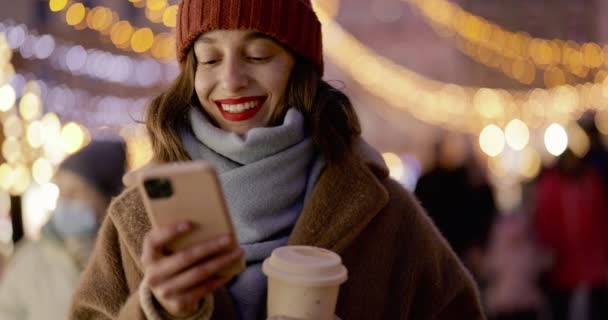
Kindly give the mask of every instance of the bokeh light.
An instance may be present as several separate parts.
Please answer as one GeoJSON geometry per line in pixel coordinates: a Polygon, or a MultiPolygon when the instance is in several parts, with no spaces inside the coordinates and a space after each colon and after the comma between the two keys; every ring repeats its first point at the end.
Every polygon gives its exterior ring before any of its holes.
{"type": "Polygon", "coordinates": [[[14,177],[14,173],[12,168],[9,164],[5,163],[1,163],[3,164],[0,164],[0,188],[7,191],[9,190],[13,183],[14,177]]]}
{"type": "Polygon", "coordinates": [[[43,158],[39,158],[33,163],[32,168],[32,175],[35,181],[39,184],[43,184],[49,182],[53,176],[53,167],[47,159],[43,158]]]}
{"type": "Polygon", "coordinates": [[[536,177],[539,173],[541,169],[542,165],[541,157],[535,149],[531,147],[526,147],[522,152],[522,156],[520,168],[520,175],[528,180],[536,177]]]}
{"type": "Polygon", "coordinates": [[[27,189],[31,183],[31,177],[30,172],[26,166],[22,164],[16,164],[14,168],[13,175],[13,182],[9,192],[14,195],[20,195],[24,193],[27,189]]]}
{"type": "Polygon", "coordinates": [[[488,155],[492,157],[496,157],[504,150],[505,144],[505,136],[502,130],[498,126],[494,125],[487,125],[481,132],[479,138],[479,142],[481,150],[488,155]]]}
{"type": "Polygon", "coordinates": [[[398,181],[402,179],[404,172],[404,168],[402,160],[395,154],[393,153],[383,153],[382,155],[387,166],[389,170],[390,176],[394,179],[398,181]]]}
{"type": "Polygon", "coordinates": [[[38,95],[31,92],[27,92],[21,99],[19,105],[19,111],[24,120],[30,121],[40,116],[42,111],[42,103],[38,95]]]}
{"type": "Polygon", "coordinates": [[[154,40],[154,35],[151,29],[147,28],[141,28],[133,33],[131,40],[131,47],[134,51],[138,53],[142,53],[148,51],[152,47],[154,40]]]}
{"type": "Polygon", "coordinates": [[[528,143],[530,135],[529,130],[526,124],[522,121],[518,119],[514,119],[509,122],[505,128],[505,135],[506,143],[513,149],[518,151],[524,149],[528,143]]]}
{"type": "Polygon", "coordinates": [[[75,26],[79,24],[84,20],[86,13],[86,9],[82,3],[76,3],[71,5],[68,9],[66,13],[66,21],[69,25],[74,26],[75,26]]]}
{"type": "Polygon", "coordinates": [[[49,7],[51,11],[56,12],[60,11],[64,9],[68,3],[68,0],[50,0],[49,3],[49,7]]]}
{"type": "Polygon", "coordinates": [[[176,27],[177,14],[178,10],[178,6],[176,5],[172,5],[168,7],[164,10],[164,11],[162,19],[163,20],[163,24],[168,27],[176,27]]]}
{"type": "Polygon", "coordinates": [[[10,194],[5,190],[4,189],[0,189],[0,217],[5,217],[9,215],[10,214],[11,204],[10,194]]]}
{"type": "Polygon", "coordinates": [[[16,100],[16,94],[14,89],[10,84],[6,84],[0,87],[0,110],[1,112],[5,112],[11,109],[13,106],[16,100]]]}
{"type": "Polygon", "coordinates": [[[128,45],[133,34],[134,30],[130,23],[127,21],[120,21],[113,26],[111,30],[110,36],[111,40],[115,45],[120,47],[128,45]]]}
{"type": "Polygon", "coordinates": [[[65,151],[69,153],[74,153],[84,146],[85,140],[85,133],[82,127],[74,122],[68,122],[63,128],[61,132],[61,137],[65,151]]]}
{"type": "Polygon", "coordinates": [[[589,137],[583,129],[575,122],[574,122],[569,125],[567,129],[568,137],[568,147],[577,157],[582,158],[587,154],[590,148],[590,141],[589,137]]]}
{"type": "Polygon", "coordinates": [[[549,153],[555,156],[561,155],[566,149],[568,145],[568,136],[566,131],[563,126],[556,123],[552,123],[546,130],[544,136],[545,147],[549,153]]]}
{"type": "Polygon", "coordinates": [[[21,151],[21,145],[18,139],[11,137],[7,137],[2,144],[2,154],[5,160],[10,163],[14,163],[20,160],[22,156],[21,151]]]}
{"type": "Polygon", "coordinates": [[[44,129],[42,122],[38,121],[33,121],[28,125],[27,130],[27,135],[26,133],[27,140],[30,146],[34,148],[40,148],[44,143],[45,138],[44,129]]]}

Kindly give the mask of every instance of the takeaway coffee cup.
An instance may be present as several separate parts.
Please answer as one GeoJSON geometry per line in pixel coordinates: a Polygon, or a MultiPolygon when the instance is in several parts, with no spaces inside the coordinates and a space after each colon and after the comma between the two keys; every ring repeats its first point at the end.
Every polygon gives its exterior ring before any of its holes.
{"type": "Polygon", "coordinates": [[[285,246],[273,250],[271,256],[264,261],[262,270],[268,277],[268,289],[267,312],[269,318],[276,319],[286,318],[291,319],[335,320],[335,309],[340,285],[347,280],[347,269],[342,265],[341,258],[333,252],[325,249],[308,246],[285,246]]]}

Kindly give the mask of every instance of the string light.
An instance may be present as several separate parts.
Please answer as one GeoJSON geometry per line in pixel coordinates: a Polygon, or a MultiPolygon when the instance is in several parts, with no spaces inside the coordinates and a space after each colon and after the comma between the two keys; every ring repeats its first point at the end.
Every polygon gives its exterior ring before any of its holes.
{"type": "Polygon", "coordinates": [[[564,128],[560,125],[556,123],[553,123],[546,129],[544,137],[545,144],[547,151],[551,154],[555,156],[559,156],[565,151],[568,146],[568,136],[564,128]]]}
{"type": "Polygon", "coordinates": [[[527,145],[529,141],[529,131],[527,125],[519,119],[514,119],[509,122],[505,128],[505,135],[506,143],[513,149],[519,151],[524,149],[527,145]]]}
{"type": "Polygon", "coordinates": [[[4,86],[0,87],[0,111],[2,112],[6,112],[10,110],[14,105],[16,98],[16,94],[14,88],[9,84],[5,84],[4,86]]]}
{"type": "MultiPolygon", "coordinates": [[[[35,30],[30,30],[24,25],[13,26],[7,25],[6,32],[17,30],[27,38],[12,50],[17,50],[27,43],[32,47],[36,48],[34,54],[27,59],[49,60],[51,65],[55,70],[67,72],[79,76],[85,76],[92,79],[113,83],[118,83],[131,87],[146,88],[163,85],[172,81],[178,73],[178,67],[176,63],[166,64],[153,63],[153,68],[160,69],[161,74],[145,80],[143,85],[138,74],[142,72],[139,67],[152,64],[151,59],[134,58],[124,55],[113,54],[109,52],[95,49],[88,49],[78,45],[74,45],[48,34],[37,36],[35,30]]],[[[170,34],[160,33],[157,37],[152,50],[158,55],[169,55],[174,49],[174,45],[168,47],[163,45],[171,39],[170,34]]],[[[10,95],[0,95],[0,110],[6,107],[2,104],[10,95]]],[[[7,45],[5,50],[12,51],[7,45]]],[[[2,48],[0,48],[0,58],[2,55],[2,48]]],[[[0,22],[9,23],[5,20],[0,22]]],[[[0,79],[2,74],[0,71],[0,79]]]]}
{"type": "Polygon", "coordinates": [[[491,157],[495,157],[499,155],[504,150],[505,142],[505,137],[503,132],[498,126],[494,125],[489,125],[482,130],[479,137],[479,143],[482,151],[491,157]]]}
{"type": "Polygon", "coordinates": [[[446,0],[401,0],[411,4],[418,9],[439,35],[445,37],[457,36],[461,45],[456,47],[475,60],[501,71],[506,75],[524,84],[531,84],[535,77],[535,68],[544,73],[544,82],[547,87],[551,87],[565,83],[565,74],[572,74],[580,78],[587,77],[589,70],[603,68],[608,47],[591,42],[581,44],[572,41],[552,40],[532,37],[524,32],[512,32],[484,18],[477,16],[446,0]]]}
{"type": "MultiPolygon", "coordinates": [[[[148,28],[135,28],[128,21],[122,20],[116,12],[106,7],[99,6],[92,8],[88,8],[79,2],[73,2],[66,11],[66,23],[78,29],[88,28],[97,31],[104,36],[109,36],[110,41],[119,49],[127,51],[133,51],[140,54],[150,54],[155,58],[167,63],[175,61],[175,50],[158,50],[151,52],[150,50],[156,42],[161,42],[156,46],[165,47],[171,47],[175,42],[174,36],[164,36],[157,39],[157,35],[148,28]]],[[[154,17],[155,22],[164,22],[169,26],[176,23],[177,6],[167,6],[167,0],[148,0],[146,3],[147,17],[154,17]]],[[[58,9],[57,12],[64,10],[66,8],[55,4],[53,0],[49,0],[49,6],[51,10],[58,9]]]]}

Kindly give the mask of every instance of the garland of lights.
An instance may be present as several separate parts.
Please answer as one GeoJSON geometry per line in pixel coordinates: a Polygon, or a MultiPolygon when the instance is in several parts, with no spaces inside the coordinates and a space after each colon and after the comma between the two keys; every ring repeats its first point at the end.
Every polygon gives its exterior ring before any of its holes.
{"type": "Polygon", "coordinates": [[[49,0],[49,9],[54,12],[61,12],[65,11],[65,22],[78,30],[82,30],[86,28],[96,31],[105,36],[108,36],[115,47],[125,51],[132,51],[141,54],[149,53],[155,58],[165,62],[171,62],[175,60],[175,36],[167,32],[156,34],[148,27],[139,28],[132,26],[130,22],[125,20],[121,20],[117,13],[109,8],[101,6],[89,8],[80,2],[75,2],[69,5],[67,0],[49,0]]]}
{"type": "Polygon", "coordinates": [[[445,37],[456,36],[459,43],[458,49],[475,60],[500,71],[507,76],[525,84],[530,84],[536,79],[536,68],[544,73],[544,82],[547,87],[552,87],[572,82],[573,75],[579,78],[586,78],[591,70],[596,70],[596,81],[602,81],[607,74],[603,70],[608,63],[608,45],[602,45],[594,42],[578,43],[572,41],[552,40],[532,37],[524,32],[514,32],[507,30],[495,23],[466,11],[459,6],[447,0],[400,0],[409,3],[418,9],[439,35],[445,37]]]}
{"type": "Polygon", "coordinates": [[[56,70],[70,73],[74,75],[81,75],[96,80],[113,83],[119,83],[127,86],[145,88],[163,85],[172,81],[178,72],[178,68],[176,63],[162,65],[151,59],[138,59],[123,55],[117,55],[101,50],[84,48],[59,39],[51,34],[46,34],[38,36],[36,31],[30,30],[24,25],[12,25],[9,20],[0,21],[0,30],[7,33],[9,45],[12,49],[19,52],[23,58],[30,59],[49,60],[52,67],[56,70]]]}

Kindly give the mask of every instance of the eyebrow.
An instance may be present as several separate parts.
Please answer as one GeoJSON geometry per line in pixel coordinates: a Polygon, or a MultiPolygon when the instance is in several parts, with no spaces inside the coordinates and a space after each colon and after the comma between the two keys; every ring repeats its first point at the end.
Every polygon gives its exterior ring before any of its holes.
{"type": "MultiPolygon", "coordinates": [[[[246,35],[244,39],[246,41],[250,41],[258,39],[265,39],[270,40],[274,42],[276,42],[276,40],[272,37],[263,33],[257,32],[251,32],[246,35]]],[[[213,44],[217,42],[216,38],[212,38],[207,36],[203,36],[198,39],[198,40],[204,43],[209,44],[213,44]]]]}

